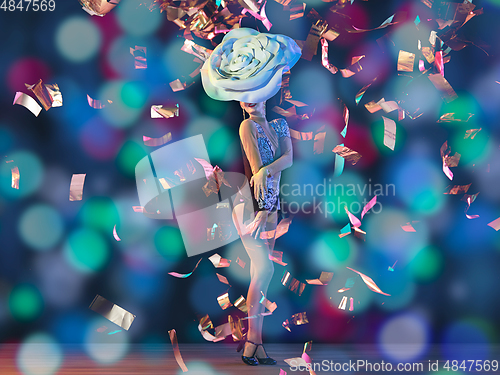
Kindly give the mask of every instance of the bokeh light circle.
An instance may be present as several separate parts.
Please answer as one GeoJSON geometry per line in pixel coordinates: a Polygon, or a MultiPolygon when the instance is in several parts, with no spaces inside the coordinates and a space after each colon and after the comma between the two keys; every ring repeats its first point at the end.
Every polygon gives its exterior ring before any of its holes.
{"type": "Polygon", "coordinates": [[[423,317],[414,313],[405,313],[391,318],[385,322],[380,331],[378,340],[380,349],[390,360],[401,362],[406,362],[415,361],[421,358],[426,352],[430,338],[430,325],[423,317]]]}
{"type": "Polygon", "coordinates": [[[101,88],[98,97],[106,106],[102,109],[100,113],[109,124],[121,128],[125,128],[131,126],[139,117],[144,108],[142,107],[147,99],[148,92],[143,84],[133,82],[119,81],[111,81],[104,84],[101,88]],[[113,103],[106,103],[109,99],[113,103]]]}
{"type": "Polygon", "coordinates": [[[163,226],[158,229],[155,234],[154,239],[155,246],[158,252],[165,258],[170,261],[176,261],[183,257],[185,253],[184,243],[182,237],[178,228],[169,226],[163,226]]]}
{"type": "Polygon", "coordinates": [[[420,281],[425,282],[429,282],[437,278],[442,270],[443,266],[443,257],[440,251],[436,247],[432,246],[427,246],[416,253],[415,257],[411,260],[410,265],[410,271],[414,278],[420,281]]]}
{"type": "Polygon", "coordinates": [[[119,7],[117,7],[116,12],[119,24],[128,34],[135,36],[144,36],[149,35],[155,32],[161,24],[163,20],[163,14],[158,11],[151,11],[145,6],[141,6],[141,4],[134,1],[126,1],[121,3],[119,7]]]}
{"type": "Polygon", "coordinates": [[[50,336],[44,333],[37,333],[28,337],[22,344],[17,354],[17,368],[25,375],[52,375],[57,373],[63,362],[63,353],[59,344],[50,336]]]}
{"type": "Polygon", "coordinates": [[[11,292],[9,298],[9,307],[12,315],[16,320],[23,321],[31,321],[37,318],[42,313],[43,307],[43,300],[41,294],[35,286],[28,284],[22,284],[14,287],[11,292]]]}
{"type": "Polygon", "coordinates": [[[101,270],[105,265],[110,257],[108,245],[99,233],[91,229],[86,228],[82,228],[74,231],[70,234],[66,242],[64,249],[65,256],[68,262],[76,269],[84,273],[92,273],[101,270]]]}
{"type": "Polygon", "coordinates": [[[19,221],[19,227],[18,227],[22,240],[28,245],[37,250],[47,250],[54,246],[59,240],[63,231],[63,221],[57,210],[48,205],[44,204],[40,204],[31,207],[23,213],[19,221]]]}
{"type": "Polygon", "coordinates": [[[371,213],[366,215],[363,221],[364,230],[369,234],[366,238],[366,243],[370,248],[382,253],[392,259],[399,259],[399,264],[406,265],[413,257],[416,252],[428,244],[429,236],[429,232],[425,222],[419,223],[418,233],[406,232],[400,227],[410,221],[406,212],[390,207],[383,206],[381,212],[376,214],[371,213]]]}
{"type": "Polygon", "coordinates": [[[317,269],[335,269],[355,263],[358,253],[356,243],[352,238],[339,238],[337,231],[331,231],[323,233],[311,246],[310,252],[311,256],[311,261],[317,269]]]}
{"type": "Polygon", "coordinates": [[[29,151],[18,151],[10,154],[9,153],[8,160],[13,160],[12,162],[0,164],[0,193],[5,196],[11,198],[22,198],[30,195],[38,190],[42,182],[44,173],[44,167],[39,157],[35,154],[29,151]],[[12,168],[18,167],[20,176],[19,181],[19,189],[12,188],[12,168]]]}
{"type": "MultiPolygon", "coordinates": [[[[108,326],[109,322],[102,318],[97,318],[89,324],[85,338],[84,348],[88,356],[95,362],[102,365],[110,365],[118,362],[123,359],[128,352],[130,346],[129,342],[129,338],[126,332],[121,332],[111,335],[96,331],[104,324],[108,326]]],[[[121,328],[119,326],[115,326],[117,331],[121,328]]]]}
{"type": "Polygon", "coordinates": [[[118,210],[113,200],[107,197],[93,197],[85,201],[80,212],[82,224],[88,227],[100,230],[107,234],[111,233],[114,226],[115,225],[119,224],[119,217],[118,210]]]}
{"type": "Polygon", "coordinates": [[[56,44],[59,51],[65,58],[73,62],[84,62],[96,55],[101,44],[101,35],[98,27],[93,24],[89,17],[76,16],[65,20],[59,27],[56,33],[56,44]]]}
{"type": "Polygon", "coordinates": [[[421,157],[406,159],[400,163],[395,171],[396,175],[397,197],[401,199],[412,211],[424,214],[433,214],[439,211],[443,207],[445,195],[443,193],[447,179],[437,162],[431,161],[421,157]]]}
{"type": "Polygon", "coordinates": [[[483,360],[490,359],[490,340],[488,330],[495,330],[490,324],[478,324],[477,321],[465,319],[453,322],[446,327],[443,333],[441,350],[445,359],[462,361],[465,360],[483,360]]]}

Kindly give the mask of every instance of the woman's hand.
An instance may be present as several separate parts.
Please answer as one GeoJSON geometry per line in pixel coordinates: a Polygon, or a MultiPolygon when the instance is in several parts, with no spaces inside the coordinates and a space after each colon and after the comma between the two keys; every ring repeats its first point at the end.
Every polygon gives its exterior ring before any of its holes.
{"type": "Polygon", "coordinates": [[[257,173],[252,176],[250,180],[250,184],[254,189],[254,196],[256,200],[258,200],[260,196],[262,200],[264,200],[267,194],[267,168],[263,167],[257,173]]]}
{"type": "Polygon", "coordinates": [[[265,231],[267,221],[267,217],[268,215],[267,211],[258,211],[254,219],[251,223],[247,225],[247,230],[250,235],[256,239],[260,239],[260,234],[265,231]]]}

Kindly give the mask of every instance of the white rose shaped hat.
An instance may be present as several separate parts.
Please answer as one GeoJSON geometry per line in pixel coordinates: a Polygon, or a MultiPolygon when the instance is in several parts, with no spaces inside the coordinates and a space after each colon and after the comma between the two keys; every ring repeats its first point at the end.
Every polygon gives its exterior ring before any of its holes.
{"type": "Polygon", "coordinates": [[[283,73],[291,69],[299,59],[301,55],[301,50],[294,40],[284,35],[260,33],[250,28],[240,28],[232,30],[227,34],[205,62],[201,70],[201,76],[204,89],[208,96],[216,100],[227,101],[232,100],[253,103],[263,102],[275,95],[280,90],[283,73]]]}

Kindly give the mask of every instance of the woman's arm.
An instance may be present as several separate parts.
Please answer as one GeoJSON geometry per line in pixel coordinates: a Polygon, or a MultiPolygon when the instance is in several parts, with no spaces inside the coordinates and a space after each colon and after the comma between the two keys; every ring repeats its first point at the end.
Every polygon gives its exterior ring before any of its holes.
{"type": "Polygon", "coordinates": [[[292,143],[290,137],[283,137],[279,139],[281,151],[283,149],[282,155],[277,159],[270,164],[264,168],[267,168],[270,176],[274,175],[292,166],[293,162],[293,154],[292,143]]]}
{"type": "Polygon", "coordinates": [[[257,138],[257,131],[251,120],[247,119],[241,122],[239,130],[240,139],[247,158],[249,162],[253,176],[260,170],[263,165],[258,147],[257,138]]]}

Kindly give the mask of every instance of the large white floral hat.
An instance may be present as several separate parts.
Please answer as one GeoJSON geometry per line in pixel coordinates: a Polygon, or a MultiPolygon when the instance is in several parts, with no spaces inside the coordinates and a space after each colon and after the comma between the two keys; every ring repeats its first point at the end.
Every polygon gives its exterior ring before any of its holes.
{"type": "Polygon", "coordinates": [[[232,29],[214,50],[201,69],[202,84],[207,95],[214,99],[224,101],[234,100],[249,103],[256,103],[265,101],[276,94],[280,90],[282,79],[282,74],[289,70],[299,59],[301,55],[301,50],[294,40],[287,36],[276,34],[265,34],[249,28],[232,29]]]}

